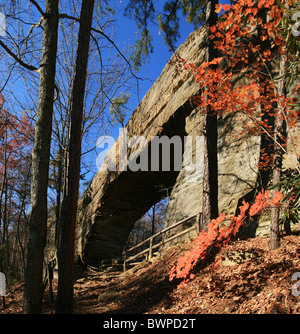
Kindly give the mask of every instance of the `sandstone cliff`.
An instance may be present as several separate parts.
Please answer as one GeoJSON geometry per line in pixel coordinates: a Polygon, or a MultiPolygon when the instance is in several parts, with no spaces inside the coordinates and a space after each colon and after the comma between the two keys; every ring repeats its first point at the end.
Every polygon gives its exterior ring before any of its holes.
{"type": "MultiPolygon", "coordinates": [[[[135,222],[158,201],[165,196],[164,189],[172,189],[167,214],[167,226],[201,211],[202,183],[202,174],[203,164],[201,158],[196,169],[189,165],[190,161],[195,159],[195,153],[201,152],[201,137],[203,129],[203,116],[200,111],[194,110],[191,99],[198,91],[198,87],[188,71],[180,71],[174,66],[175,56],[173,56],[131,117],[126,127],[126,134],[127,140],[135,136],[143,136],[146,140],[146,144],[142,151],[137,152],[135,148],[127,148],[127,155],[136,159],[133,153],[140,154],[146,154],[151,162],[151,151],[149,147],[154,136],[180,137],[183,143],[185,136],[200,137],[197,150],[195,145],[189,148],[191,152],[185,151],[186,157],[182,170],[160,171],[143,171],[133,172],[118,168],[114,171],[99,171],[96,175],[80,202],[77,226],[77,252],[83,262],[89,264],[97,266],[100,260],[120,256],[127,238],[135,222]]],[[[245,121],[245,116],[236,115],[220,117],[218,125],[219,137],[218,145],[219,163],[219,210],[231,214],[235,213],[239,200],[253,190],[257,181],[258,166],[260,147],[260,136],[236,135],[245,121]]],[[[188,62],[199,64],[204,60],[203,42],[204,38],[204,29],[200,28],[191,34],[186,41],[179,48],[176,54],[183,58],[188,62]]],[[[120,137],[106,159],[106,163],[116,162],[119,167],[119,151],[121,143],[120,137]],[[114,160],[114,152],[118,153],[114,160]]],[[[286,158],[285,167],[296,166],[295,155],[290,148],[290,153],[286,158]]],[[[171,164],[176,159],[170,152],[171,164]]]]}

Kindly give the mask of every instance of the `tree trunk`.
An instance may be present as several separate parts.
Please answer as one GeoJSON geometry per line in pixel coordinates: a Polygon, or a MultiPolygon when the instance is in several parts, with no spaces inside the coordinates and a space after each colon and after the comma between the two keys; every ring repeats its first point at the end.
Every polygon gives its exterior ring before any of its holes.
{"type": "MultiPolygon", "coordinates": [[[[283,153],[282,147],[284,147],[286,142],[286,126],[283,115],[285,113],[283,104],[280,100],[286,96],[285,85],[286,61],[286,55],[282,54],[280,60],[280,69],[279,73],[280,77],[278,84],[278,97],[279,95],[278,112],[275,122],[275,138],[274,151],[273,182],[273,186],[276,186],[281,180],[282,167],[283,153]]],[[[280,247],[279,217],[280,209],[279,207],[272,207],[271,210],[270,237],[270,251],[280,247]]],[[[274,193],[280,191],[280,187],[278,186],[274,189],[274,193]]]]}
{"type": "MultiPolygon", "coordinates": [[[[7,128],[6,128],[5,127],[4,142],[4,164],[3,169],[4,167],[3,175],[3,179],[1,187],[0,204],[0,223],[2,219],[2,222],[2,236],[0,241],[0,245],[2,242],[4,245],[5,241],[5,219],[4,217],[2,218],[2,202],[3,194],[5,193],[5,189],[7,182],[7,128]]],[[[7,121],[6,120],[5,125],[7,127],[7,121]]],[[[4,213],[5,215],[5,209],[3,209],[4,213]]],[[[0,237],[1,235],[1,229],[0,231],[0,237]]]]}
{"type": "Polygon", "coordinates": [[[75,75],[72,93],[71,120],[71,127],[69,149],[69,160],[67,174],[67,180],[65,197],[63,198],[60,217],[61,221],[60,227],[61,235],[59,239],[58,262],[58,275],[59,275],[56,305],[56,313],[73,313],[73,294],[74,272],[74,254],[75,232],[79,186],[81,147],[83,108],[87,68],[91,27],[93,16],[94,0],[83,0],[81,8],[80,23],[77,52],[75,75]]]}
{"type": "Polygon", "coordinates": [[[155,233],[155,220],[156,216],[155,218],[156,212],[156,203],[152,208],[151,226],[151,235],[152,237],[155,233]]]}
{"type": "Polygon", "coordinates": [[[42,291],[42,278],[44,249],[46,241],[47,225],[47,194],[49,163],[52,123],[53,108],[55,81],[57,45],[58,25],[59,16],[58,9],[58,0],[46,0],[46,7],[44,21],[44,27],[42,57],[40,71],[39,98],[37,110],[37,119],[35,129],[35,137],[32,155],[32,171],[31,194],[31,213],[29,223],[29,235],[27,261],[25,273],[24,303],[23,308],[23,313],[41,313],[42,291]]]}
{"type": "MultiPolygon", "coordinates": [[[[209,107],[207,107],[205,120],[204,123],[204,165],[202,209],[203,215],[203,225],[205,228],[211,220],[218,217],[218,169],[217,146],[218,133],[217,132],[217,114],[209,107]]],[[[211,34],[210,29],[212,26],[216,25],[218,17],[217,13],[215,11],[215,7],[218,2],[217,0],[208,0],[206,8],[207,53],[206,61],[211,61],[218,56],[218,52],[214,45],[214,41],[210,39],[211,34]]],[[[215,64],[209,68],[215,67],[215,64]]]]}
{"type": "Polygon", "coordinates": [[[64,168],[63,167],[63,150],[60,145],[57,158],[57,168],[56,189],[56,193],[57,191],[56,200],[56,213],[55,234],[55,243],[56,249],[58,249],[60,233],[60,217],[61,203],[62,185],[64,168]]]}
{"type": "MultiPolygon", "coordinates": [[[[272,160],[267,158],[271,157],[274,152],[274,143],[273,139],[268,136],[264,131],[261,135],[260,155],[259,160],[259,180],[258,188],[259,190],[267,188],[270,176],[272,169],[272,160]]],[[[272,65],[270,60],[265,60],[264,65],[262,70],[263,76],[259,76],[260,94],[263,98],[269,96],[268,89],[269,84],[271,79],[272,71],[272,65]]],[[[261,120],[267,130],[271,136],[274,135],[275,119],[273,115],[277,110],[273,110],[278,106],[274,105],[272,109],[268,111],[264,103],[261,103],[261,113],[262,115],[261,120]]],[[[265,41],[261,41],[261,52],[271,49],[270,39],[266,39],[265,41]]],[[[262,12],[260,16],[261,21],[264,26],[268,20],[266,12],[262,12]]],[[[263,34],[263,30],[260,25],[258,28],[258,36],[261,36],[263,34]]]]}

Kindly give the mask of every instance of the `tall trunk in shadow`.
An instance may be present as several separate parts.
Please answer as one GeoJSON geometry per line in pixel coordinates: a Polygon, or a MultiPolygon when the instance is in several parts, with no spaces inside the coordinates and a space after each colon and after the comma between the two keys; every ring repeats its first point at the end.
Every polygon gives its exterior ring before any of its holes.
{"type": "MultiPolygon", "coordinates": [[[[262,101],[261,106],[261,120],[264,125],[265,129],[268,131],[269,135],[262,131],[261,138],[261,142],[259,164],[259,172],[258,187],[260,191],[262,188],[266,189],[270,178],[270,174],[272,170],[272,157],[274,150],[274,141],[272,137],[274,134],[274,110],[277,107],[275,103],[271,111],[262,101]]],[[[270,94],[269,87],[272,80],[272,66],[271,61],[265,59],[262,69],[262,74],[263,75],[259,76],[260,80],[259,82],[260,86],[260,93],[263,98],[267,98],[270,94]]],[[[271,49],[271,42],[269,38],[264,41],[259,41],[261,44],[261,52],[271,49]]],[[[263,25],[267,23],[267,15],[264,11],[260,15],[263,25]]],[[[263,31],[260,26],[258,29],[258,38],[263,35],[263,31]]]]}
{"type": "MultiPolygon", "coordinates": [[[[274,141],[273,137],[274,133],[274,114],[277,106],[274,103],[271,109],[268,105],[268,96],[270,96],[270,83],[272,80],[272,66],[271,61],[265,60],[259,77],[260,93],[261,97],[266,100],[261,102],[260,107],[261,118],[260,120],[268,134],[262,130],[260,137],[261,138],[260,145],[260,152],[258,166],[258,174],[255,188],[245,196],[239,200],[238,207],[242,204],[243,198],[246,202],[253,203],[258,192],[263,189],[266,190],[269,182],[273,164],[272,159],[274,151],[274,141]]],[[[237,235],[239,238],[243,238],[255,237],[257,228],[259,224],[259,215],[258,215],[247,223],[243,224],[237,235]]],[[[263,29],[259,25],[257,34],[258,38],[257,43],[261,49],[261,53],[266,50],[271,50],[271,42],[269,38],[263,41],[259,37],[263,35],[263,29]]],[[[258,14],[262,21],[262,26],[267,23],[267,14],[263,11],[258,14]]],[[[239,214],[239,208],[237,208],[236,214],[239,214]]]]}
{"type": "MultiPolygon", "coordinates": [[[[204,123],[204,165],[203,188],[202,210],[203,214],[203,227],[206,227],[211,220],[218,217],[218,169],[217,146],[218,135],[217,126],[217,114],[208,106],[206,111],[206,115],[204,123]]],[[[216,4],[218,3],[218,0],[208,0],[206,7],[206,27],[207,53],[206,60],[210,62],[218,56],[218,52],[214,45],[214,40],[210,38],[211,35],[210,28],[216,25],[218,19],[218,15],[215,11],[216,4]]],[[[210,68],[213,69],[218,65],[211,65],[210,68]]]]}
{"type": "Polygon", "coordinates": [[[59,242],[59,238],[60,234],[59,230],[60,224],[60,219],[61,199],[62,192],[63,172],[63,150],[61,146],[60,145],[57,155],[57,168],[56,185],[56,189],[57,193],[56,198],[56,210],[55,217],[56,221],[55,226],[55,244],[56,248],[58,248],[59,242]]]}
{"type": "Polygon", "coordinates": [[[35,129],[35,137],[32,155],[31,207],[31,213],[29,223],[29,235],[27,259],[25,274],[24,302],[23,309],[24,313],[41,313],[42,293],[42,281],[44,250],[46,242],[47,226],[47,195],[49,164],[52,122],[55,81],[58,29],[59,13],[58,4],[59,0],[46,0],[46,6],[44,18],[43,46],[42,53],[42,58],[39,73],[40,71],[39,97],[37,111],[37,117],[35,129]]]}
{"type": "Polygon", "coordinates": [[[71,113],[71,125],[69,146],[68,165],[66,183],[66,189],[62,202],[60,220],[60,233],[58,253],[58,288],[56,306],[56,313],[73,313],[73,295],[74,273],[74,255],[75,233],[79,187],[81,146],[83,109],[89,49],[90,35],[93,16],[94,0],[83,0],[81,8],[79,33],[77,50],[75,76],[73,83],[71,113]]]}

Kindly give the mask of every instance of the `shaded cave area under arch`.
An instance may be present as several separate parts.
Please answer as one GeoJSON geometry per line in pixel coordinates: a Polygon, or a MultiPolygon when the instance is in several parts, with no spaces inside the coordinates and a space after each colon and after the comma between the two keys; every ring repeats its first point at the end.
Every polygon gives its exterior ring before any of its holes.
{"type": "MultiPolygon", "coordinates": [[[[163,150],[161,145],[159,148],[159,171],[152,171],[150,167],[151,163],[151,144],[144,148],[148,150],[149,171],[138,171],[134,172],[129,170],[121,172],[120,175],[108,184],[107,188],[101,199],[101,203],[93,218],[93,222],[86,238],[84,246],[82,248],[81,261],[86,264],[97,267],[102,260],[111,259],[121,257],[128,238],[136,222],[156,204],[163,200],[167,194],[170,194],[177,180],[180,170],[177,170],[174,155],[175,149],[171,143],[170,148],[170,154],[169,159],[171,171],[162,171],[163,150]]],[[[185,128],[185,122],[186,118],[190,113],[192,109],[186,108],[180,109],[164,125],[160,133],[160,137],[166,136],[167,138],[171,138],[175,136],[181,138],[182,148],[182,154],[181,159],[183,159],[184,146],[186,133],[185,128]]]]}

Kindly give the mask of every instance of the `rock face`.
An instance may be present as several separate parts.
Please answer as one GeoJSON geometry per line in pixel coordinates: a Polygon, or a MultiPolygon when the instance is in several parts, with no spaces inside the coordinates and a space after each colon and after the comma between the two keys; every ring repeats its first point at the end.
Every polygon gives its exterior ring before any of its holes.
{"type": "MultiPolygon", "coordinates": [[[[257,179],[257,167],[259,160],[260,140],[260,136],[254,136],[250,138],[245,136],[239,136],[232,138],[233,134],[238,132],[241,128],[242,122],[245,120],[239,116],[228,117],[228,116],[218,121],[218,134],[219,138],[218,143],[219,183],[219,211],[231,215],[235,214],[238,204],[238,200],[254,189],[257,179]]],[[[194,170],[191,168],[183,168],[179,174],[171,194],[167,212],[167,216],[166,227],[172,225],[172,223],[201,212],[202,204],[202,188],[203,162],[201,168],[194,170]]],[[[201,136],[203,131],[203,116],[197,112],[194,112],[187,118],[186,127],[187,134],[193,136],[201,136]]],[[[195,231],[194,234],[186,235],[180,239],[183,241],[196,236],[195,231]]],[[[193,158],[195,155],[195,146],[193,149],[193,158]]],[[[178,232],[173,230],[173,233],[178,232]]]]}
{"type": "MultiPolygon", "coordinates": [[[[246,121],[245,117],[236,114],[233,116],[227,116],[218,120],[218,146],[219,200],[219,212],[222,212],[230,216],[235,214],[238,207],[241,203],[241,199],[251,194],[256,187],[258,179],[258,166],[260,155],[261,136],[257,136],[237,135],[242,128],[242,124],[246,121]]],[[[182,169],[179,174],[170,196],[170,200],[167,210],[167,218],[165,227],[171,226],[175,222],[189,217],[201,212],[202,206],[202,189],[203,165],[196,169],[187,167],[182,169]]],[[[287,153],[284,157],[283,164],[283,170],[292,169],[299,164],[295,152],[295,148],[300,146],[299,128],[295,127],[288,135],[287,149],[287,153]]],[[[186,119],[186,133],[191,137],[202,136],[203,130],[203,115],[197,111],[193,111],[186,119]]],[[[252,226],[247,226],[246,236],[260,236],[269,234],[270,215],[267,212],[258,223],[253,223],[252,226]]],[[[192,239],[196,237],[196,231],[185,235],[174,242],[184,242],[192,239]]],[[[194,160],[197,148],[194,145],[192,155],[194,160]]],[[[172,235],[180,231],[180,226],[177,230],[173,228],[172,235]]],[[[196,220],[191,220],[190,224],[185,226],[186,229],[193,224],[196,220]]],[[[200,144],[200,153],[202,148],[200,144]]]]}
{"type": "MultiPolygon", "coordinates": [[[[178,221],[201,211],[203,162],[202,149],[203,115],[193,107],[192,98],[198,91],[198,87],[188,71],[179,70],[175,65],[175,56],[173,56],[131,117],[124,131],[106,157],[105,162],[108,166],[116,164],[117,168],[112,171],[99,171],[80,201],[77,225],[77,252],[83,262],[87,264],[97,266],[101,260],[117,257],[121,255],[128,236],[135,222],[156,203],[166,196],[166,189],[171,190],[170,201],[168,208],[166,226],[170,226],[178,221]],[[183,160],[183,168],[171,167],[178,162],[178,151],[174,148],[166,154],[162,146],[159,150],[160,161],[164,158],[170,158],[171,171],[165,171],[162,162],[154,169],[145,168],[135,172],[125,168],[133,162],[137,165],[142,157],[148,161],[148,167],[158,159],[152,146],[155,137],[162,139],[175,138],[182,143],[180,159],[183,160]],[[135,139],[135,136],[143,136],[145,145],[124,145],[124,141],[132,144],[131,138],[135,139]],[[194,146],[189,144],[192,137],[194,146]]],[[[219,139],[218,144],[219,174],[219,210],[229,214],[234,214],[241,198],[253,190],[257,181],[260,141],[260,136],[235,136],[246,119],[238,115],[220,118],[218,122],[219,139]]],[[[203,49],[204,29],[200,28],[191,34],[175,53],[188,62],[199,64],[204,60],[205,53],[203,49]]],[[[295,158],[291,153],[289,161],[295,158]]]]}
{"type": "MultiPolygon", "coordinates": [[[[172,189],[176,181],[179,171],[153,171],[149,172],[143,171],[133,172],[124,170],[128,162],[118,153],[122,151],[123,141],[119,137],[114,146],[109,153],[105,160],[108,165],[115,160],[117,166],[122,166],[114,171],[99,171],[94,178],[90,186],[86,191],[79,204],[77,227],[77,252],[84,263],[97,266],[100,260],[120,256],[128,236],[135,222],[156,203],[165,196],[161,189],[172,189]],[[114,150],[118,154],[114,160],[114,150]]],[[[174,64],[170,63],[165,66],[160,76],[145,96],[138,107],[132,115],[126,126],[123,137],[128,140],[136,135],[145,138],[146,145],[143,151],[148,157],[151,164],[151,151],[148,147],[154,136],[165,136],[169,138],[176,136],[183,139],[185,135],[185,119],[193,110],[190,98],[197,93],[198,87],[187,71],[177,71],[174,64]]],[[[189,36],[185,43],[179,47],[178,54],[190,62],[198,63],[203,61],[205,54],[201,45],[204,37],[204,29],[199,29],[189,36]]],[[[137,148],[127,148],[127,156],[133,156],[137,148]]],[[[172,165],[174,158],[171,151],[170,159],[172,165]]],[[[175,56],[170,60],[175,62],[175,56]]]]}

